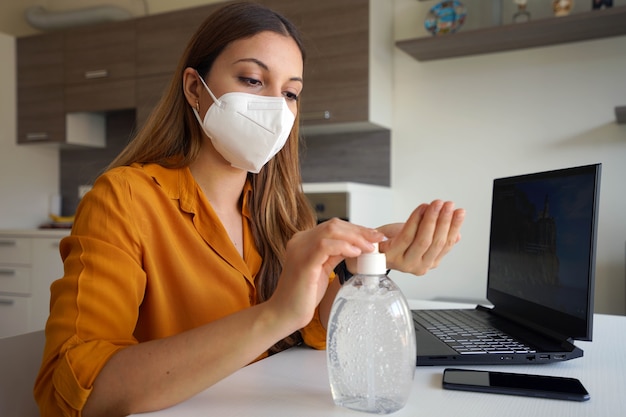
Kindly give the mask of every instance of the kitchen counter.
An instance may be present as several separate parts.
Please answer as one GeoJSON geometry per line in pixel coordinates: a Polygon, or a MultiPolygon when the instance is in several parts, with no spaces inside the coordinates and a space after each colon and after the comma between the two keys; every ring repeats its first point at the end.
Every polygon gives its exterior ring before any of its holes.
{"type": "Polygon", "coordinates": [[[302,185],[304,193],[318,193],[341,192],[368,192],[377,191],[390,192],[390,187],[384,186],[360,183],[352,182],[318,182],[314,183],[310,182],[308,183],[303,183],[302,185]]]}
{"type": "Polygon", "coordinates": [[[0,235],[3,237],[31,237],[58,238],[62,238],[70,234],[71,229],[59,228],[52,228],[48,229],[0,229],[0,235]]]}

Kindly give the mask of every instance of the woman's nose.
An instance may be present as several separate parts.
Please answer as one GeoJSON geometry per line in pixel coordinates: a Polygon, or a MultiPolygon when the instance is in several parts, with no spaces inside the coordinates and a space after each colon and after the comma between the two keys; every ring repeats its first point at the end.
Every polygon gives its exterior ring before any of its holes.
{"type": "Polygon", "coordinates": [[[265,96],[272,97],[281,97],[283,96],[282,91],[280,87],[276,87],[270,86],[265,89],[262,94],[265,96]]]}

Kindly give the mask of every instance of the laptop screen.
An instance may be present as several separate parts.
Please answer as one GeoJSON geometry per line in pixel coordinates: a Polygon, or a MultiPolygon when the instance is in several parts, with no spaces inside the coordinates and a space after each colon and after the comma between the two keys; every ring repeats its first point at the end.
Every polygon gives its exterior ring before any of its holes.
{"type": "Polygon", "coordinates": [[[571,337],[587,340],[591,339],[591,326],[593,310],[593,292],[595,264],[596,223],[601,164],[586,166],[498,179],[494,180],[492,207],[488,283],[488,298],[496,308],[534,323],[541,323],[549,330],[571,337]]]}

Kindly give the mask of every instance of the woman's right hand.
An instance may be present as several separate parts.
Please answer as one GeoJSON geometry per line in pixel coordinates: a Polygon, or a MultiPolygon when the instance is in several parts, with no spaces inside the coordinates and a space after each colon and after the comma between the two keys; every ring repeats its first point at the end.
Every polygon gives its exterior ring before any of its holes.
{"type": "Polygon", "coordinates": [[[280,316],[294,319],[294,331],[307,325],[313,317],[314,311],[324,296],[328,287],[329,279],[336,265],[345,258],[353,258],[358,256],[363,252],[370,252],[374,250],[373,243],[383,241],[384,235],[376,230],[360,226],[335,218],[320,224],[309,230],[296,233],[287,244],[284,267],[277,287],[270,301],[285,314],[280,316]]]}

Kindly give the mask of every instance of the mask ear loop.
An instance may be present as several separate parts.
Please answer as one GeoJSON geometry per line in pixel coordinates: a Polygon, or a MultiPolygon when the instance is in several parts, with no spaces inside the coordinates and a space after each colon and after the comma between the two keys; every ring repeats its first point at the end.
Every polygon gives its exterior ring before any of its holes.
{"type": "MultiPolygon", "coordinates": [[[[196,69],[196,72],[200,80],[212,98],[215,104],[221,107],[221,103],[215,96],[209,88],[205,81],[204,80],[200,75],[196,69]]],[[[199,112],[199,107],[198,110],[199,112]]]]}

